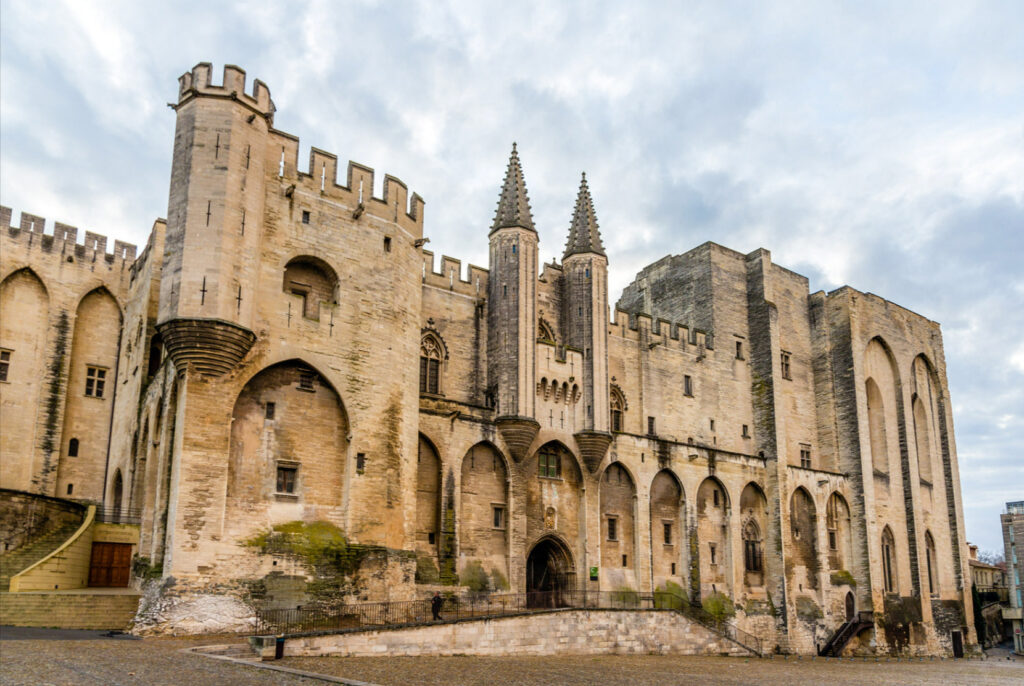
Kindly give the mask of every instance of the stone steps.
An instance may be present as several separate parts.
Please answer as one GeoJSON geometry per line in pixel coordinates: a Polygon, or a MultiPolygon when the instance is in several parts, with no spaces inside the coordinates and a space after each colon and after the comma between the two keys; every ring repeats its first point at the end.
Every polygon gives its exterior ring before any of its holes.
{"type": "Polygon", "coordinates": [[[0,556],[0,592],[6,592],[9,588],[11,577],[23,571],[48,555],[62,545],[82,525],[80,521],[47,532],[30,543],[0,556]]]}
{"type": "Polygon", "coordinates": [[[67,593],[39,592],[7,593],[0,593],[0,624],[15,626],[105,630],[124,630],[134,618],[140,601],[140,595],[132,593],[67,593]]]}

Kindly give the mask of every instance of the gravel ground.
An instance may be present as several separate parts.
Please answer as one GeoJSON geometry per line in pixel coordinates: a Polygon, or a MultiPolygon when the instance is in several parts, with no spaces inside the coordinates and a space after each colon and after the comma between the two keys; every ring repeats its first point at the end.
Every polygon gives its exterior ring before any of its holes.
{"type": "Polygon", "coordinates": [[[959,685],[986,686],[1024,684],[1024,658],[1016,661],[980,660],[870,663],[829,660],[765,660],[740,658],[653,656],[577,656],[550,658],[493,658],[475,657],[411,658],[288,658],[275,663],[307,671],[334,675],[385,685],[471,685],[492,686],[499,684],[526,686],[549,684],[616,686],[639,686],[668,684],[789,686],[793,684],[827,684],[831,686],[850,686],[903,684],[949,686],[959,685]]]}
{"type": "MultiPolygon", "coordinates": [[[[570,656],[553,658],[492,658],[474,657],[422,658],[288,658],[270,664],[384,685],[486,685],[597,684],[601,686],[644,686],[650,684],[698,684],[702,686],[753,684],[769,686],[797,684],[859,685],[866,684],[909,684],[938,686],[1024,684],[1024,658],[979,661],[871,662],[655,656],[570,656]]],[[[101,632],[67,632],[0,628],[0,681],[1,685],[150,686],[233,686],[237,684],[325,684],[321,681],[183,652],[190,647],[240,642],[238,636],[134,639],[103,637],[101,632]]]]}

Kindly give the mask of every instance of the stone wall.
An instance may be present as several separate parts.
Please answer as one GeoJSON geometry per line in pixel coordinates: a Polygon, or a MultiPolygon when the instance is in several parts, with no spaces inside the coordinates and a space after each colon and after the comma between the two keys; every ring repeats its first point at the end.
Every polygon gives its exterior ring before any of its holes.
{"type": "Polygon", "coordinates": [[[286,639],[284,656],[324,656],[347,657],[474,655],[489,656],[620,654],[723,655],[746,656],[749,651],[674,612],[668,611],[637,612],[592,610],[588,611],[568,610],[544,614],[458,622],[405,629],[366,631],[315,637],[286,639]]]}

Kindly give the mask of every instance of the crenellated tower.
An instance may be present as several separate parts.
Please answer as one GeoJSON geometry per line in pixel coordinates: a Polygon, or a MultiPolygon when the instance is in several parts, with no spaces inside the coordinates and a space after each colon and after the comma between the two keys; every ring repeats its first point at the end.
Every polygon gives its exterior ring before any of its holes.
{"type": "Polygon", "coordinates": [[[523,458],[539,429],[536,419],[536,339],[537,333],[536,296],[538,236],[534,226],[522,170],[514,142],[490,235],[490,274],[488,286],[488,387],[498,410],[498,428],[517,461],[523,458]]]}
{"type": "Polygon", "coordinates": [[[609,422],[608,323],[608,296],[607,261],[591,196],[584,173],[581,180],[563,259],[563,314],[562,319],[567,344],[583,352],[582,384],[584,406],[584,429],[575,435],[585,463],[593,471],[597,469],[611,441],[609,422]]]}
{"type": "Polygon", "coordinates": [[[212,84],[210,63],[201,63],[180,77],[178,102],[174,107],[177,115],[169,199],[165,254],[157,325],[170,354],[180,369],[190,365],[201,374],[220,376],[234,367],[254,344],[253,322],[259,245],[264,205],[263,178],[269,134],[275,109],[266,86],[256,79],[251,95],[245,92],[245,72],[234,65],[225,66],[222,86],[212,84]]]}

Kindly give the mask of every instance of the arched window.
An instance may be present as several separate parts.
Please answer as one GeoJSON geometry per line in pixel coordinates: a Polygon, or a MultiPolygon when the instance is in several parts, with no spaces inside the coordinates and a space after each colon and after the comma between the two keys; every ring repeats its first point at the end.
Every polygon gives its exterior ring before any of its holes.
{"type": "Polygon", "coordinates": [[[625,400],[621,390],[613,386],[610,392],[610,427],[612,432],[620,432],[624,430],[623,426],[624,413],[626,406],[625,400]]]}
{"type": "Polygon", "coordinates": [[[887,525],[883,531],[881,540],[882,552],[883,578],[885,591],[888,593],[895,593],[898,591],[896,574],[896,554],[895,541],[892,533],[887,525]]]}
{"type": "Polygon", "coordinates": [[[538,339],[541,341],[551,343],[555,343],[556,341],[553,331],[549,324],[542,318],[538,323],[538,339]]]}
{"type": "Polygon", "coordinates": [[[745,524],[743,532],[745,570],[748,572],[761,572],[763,565],[763,558],[762,543],[760,531],[756,523],[752,519],[745,524]]]}
{"type": "Polygon", "coordinates": [[[319,321],[321,303],[332,305],[336,303],[336,294],[338,279],[332,267],[322,260],[309,256],[300,256],[289,261],[284,271],[283,288],[285,292],[301,298],[302,317],[319,321]]]}
{"type": "Polygon", "coordinates": [[[422,340],[421,345],[420,368],[420,393],[440,394],[440,366],[444,351],[440,342],[434,335],[427,335],[422,340]]]}
{"type": "Polygon", "coordinates": [[[68,449],[68,453],[67,453],[69,457],[78,457],[79,453],[79,440],[76,438],[71,438],[69,442],[68,449]]]}

